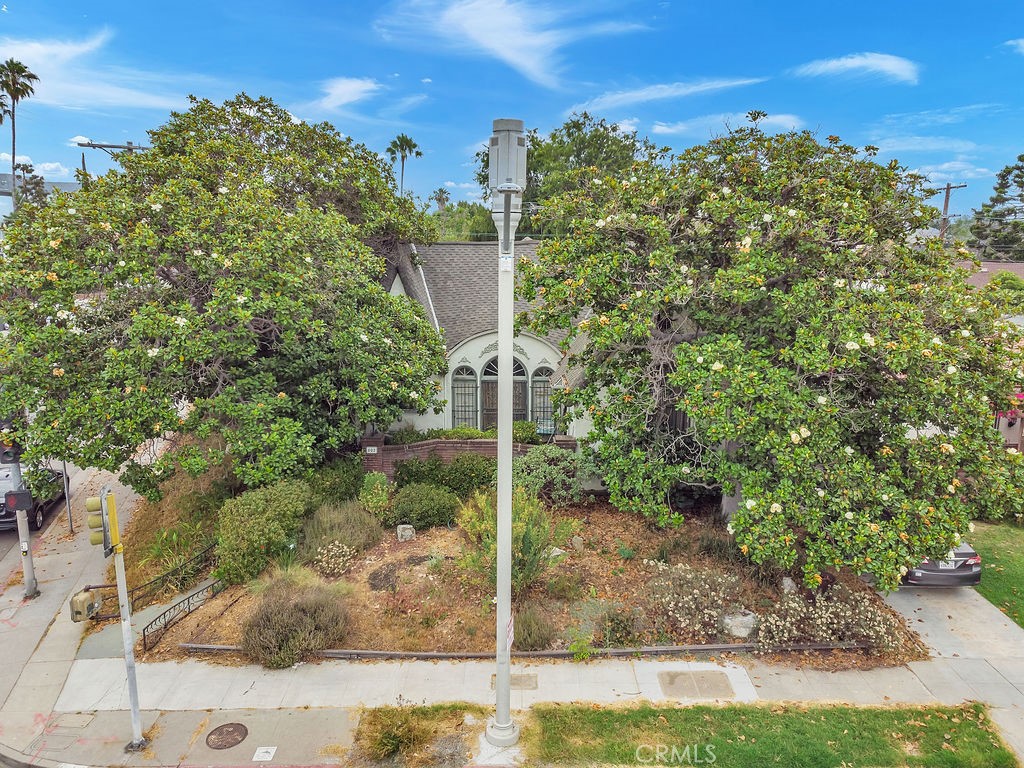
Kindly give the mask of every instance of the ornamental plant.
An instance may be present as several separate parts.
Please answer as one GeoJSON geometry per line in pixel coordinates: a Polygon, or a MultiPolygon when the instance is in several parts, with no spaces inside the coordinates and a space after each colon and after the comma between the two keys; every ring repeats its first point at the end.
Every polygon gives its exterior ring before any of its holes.
{"type": "MultiPolygon", "coordinates": [[[[174,451],[155,463],[136,455],[140,447],[170,432],[223,435],[237,476],[250,487],[301,474],[355,443],[367,424],[389,424],[409,408],[422,412],[438,405],[436,378],[445,372],[443,342],[414,301],[389,295],[380,285],[386,262],[401,240],[432,238],[431,228],[410,200],[396,197],[391,172],[378,156],[325,124],[304,124],[271,101],[241,95],[221,105],[197,99],[150,134],[151,150],[119,156],[120,168],[98,178],[84,178],[80,192],[52,196],[42,208],[25,203],[3,233],[4,251],[0,288],[10,332],[0,339],[0,367],[5,373],[0,413],[33,413],[31,424],[18,423],[15,432],[28,460],[45,456],[117,472],[142,491],[155,492],[155,480],[171,466],[174,451]]],[[[197,472],[221,455],[192,448],[185,466],[197,472]]]]}
{"type": "Polygon", "coordinates": [[[536,261],[520,260],[520,298],[536,303],[524,325],[535,333],[567,332],[563,343],[581,383],[554,393],[572,417],[593,419],[589,440],[614,504],[666,525],[682,520],[671,493],[681,486],[722,490],[740,551],[757,563],[772,562],[801,573],[807,586],[821,585],[824,572],[844,568],[872,574],[889,589],[923,556],[940,556],[967,532],[971,515],[999,516],[1021,512],[1021,456],[1005,451],[993,424],[993,410],[1003,410],[1024,377],[1019,332],[983,294],[968,287],[959,254],[915,235],[936,215],[924,200],[923,180],[895,162],[876,163],[874,148],[858,149],[831,135],[823,143],[807,131],[769,136],[756,125],[764,113],[751,113],[752,124],[661,162],[639,161],[617,177],[584,168],[573,192],[546,202],[543,214],[565,223],[565,234],[543,242],[536,261]]]}

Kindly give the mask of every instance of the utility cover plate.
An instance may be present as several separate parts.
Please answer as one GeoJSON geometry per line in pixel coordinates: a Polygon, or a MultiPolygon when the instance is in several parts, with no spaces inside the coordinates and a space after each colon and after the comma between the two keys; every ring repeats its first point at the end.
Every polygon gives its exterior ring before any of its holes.
{"type": "Polygon", "coordinates": [[[228,723],[217,727],[210,731],[206,738],[206,745],[212,749],[219,750],[227,749],[235,746],[242,742],[248,735],[247,727],[243,724],[239,723],[228,723]]]}

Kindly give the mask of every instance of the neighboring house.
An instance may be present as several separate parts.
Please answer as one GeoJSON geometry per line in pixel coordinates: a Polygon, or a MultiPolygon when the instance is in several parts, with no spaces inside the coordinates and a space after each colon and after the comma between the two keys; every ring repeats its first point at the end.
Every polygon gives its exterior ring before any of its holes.
{"type": "MultiPolygon", "coordinates": [[[[384,286],[394,295],[406,295],[423,306],[430,321],[444,336],[449,366],[443,380],[441,395],[447,402],[440,414],[407,412],[401,423],[421,429],[467,426],[487,430],[497,425],[497,352],[498,244],[494,242],[442,242],[428,246],[403,245],[388,263],[384,286]]],[[[543,435],[554,431],[554,417],[551,401],[552,375],[562,356],[558,346],[562,336],[540,337],[524,332],[515,337],[513,371],[513,420],[535,422],[543,435]]],[[[526,239],[515,244],[516,258],[535,258],[537,242],[526,239]]],[[[529,308],[527,302],[515,301],[516,314],[529,308]]],[[[576,425],[569,425],[568,435],[582,436],[576,425]]]]}

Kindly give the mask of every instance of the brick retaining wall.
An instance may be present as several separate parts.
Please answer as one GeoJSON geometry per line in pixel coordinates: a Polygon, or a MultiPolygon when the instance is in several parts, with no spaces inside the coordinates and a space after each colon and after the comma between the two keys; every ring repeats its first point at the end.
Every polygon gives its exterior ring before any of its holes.
{"type": "MultiPolygon", "coordinates": [[[[491,439],[459,440],[447,440],[435,439],[403,445],[385,445],[385,435],[363,436],[361,443],[364,469],[367,472],[384,472],[388,478],[393,480],[395,463],[415,458],[425,459],[434,454],[440,457],[444,462],[449,463],[460,453],[474,453],[495,458],[497,454],[497,440],[491,439]]],[[[556,445],[567,450],[576,450],[577,444],[575,438],[564,436],[555,436],[551,441],[556,445]]],[[[529,444],[513,443],[513,456],[523,455],[533,446],[529,444]]]]}

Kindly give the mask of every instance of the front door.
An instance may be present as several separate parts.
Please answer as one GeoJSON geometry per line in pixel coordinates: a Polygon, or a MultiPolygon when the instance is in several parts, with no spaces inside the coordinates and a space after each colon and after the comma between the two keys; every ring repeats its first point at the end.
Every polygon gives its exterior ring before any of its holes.
{"type": "MultiPolygon", "coordinates": [[[[481,429],[485,431],[497,427],[498,407],[498,382],[494,380],[483,380],[481,384],[481,429]]],[[[523,380],[513,380],[513,421],[527,421],[527,382],[523,380]]]]}

